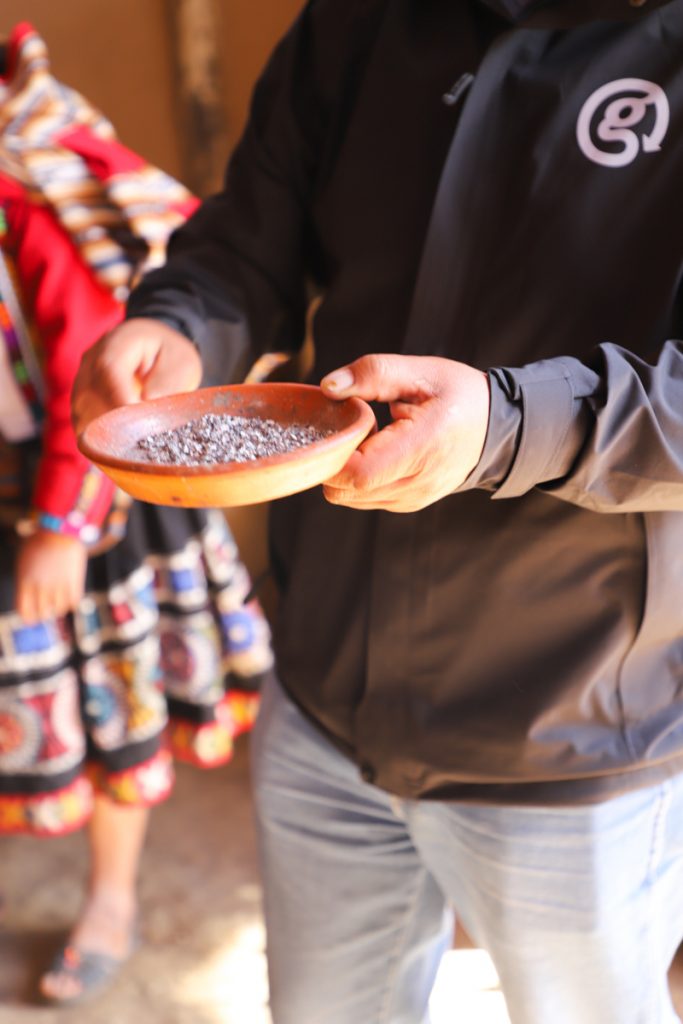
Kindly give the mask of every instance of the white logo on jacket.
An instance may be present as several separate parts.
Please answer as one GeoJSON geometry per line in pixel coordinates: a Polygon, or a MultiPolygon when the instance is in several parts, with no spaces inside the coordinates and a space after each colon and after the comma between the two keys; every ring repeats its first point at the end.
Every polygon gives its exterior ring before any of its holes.
{"type": "Polygon", "coordinates": [[[582,107],[576,126],[577,141],[583,153],[591,160],[601,165],[614,168],[626,166],[634,160],[641,150],[647,153],[659,150],[669,124],[669,104],[665,93],[659,85],[639,78],[623,78],[604,85],[591,94],[582,107]],[[650,111],[651,107],[654,111],[654,122],[648,133],[639,134],[632,128],[642,123],[650,111]],[[600,148],[593,140],[593,136],[611,148],[600,148]],[[602,115],[600,120],[593,124],[598,112],[602,115]],[[618,97],[607,103],[612,96],[618,97]]]}

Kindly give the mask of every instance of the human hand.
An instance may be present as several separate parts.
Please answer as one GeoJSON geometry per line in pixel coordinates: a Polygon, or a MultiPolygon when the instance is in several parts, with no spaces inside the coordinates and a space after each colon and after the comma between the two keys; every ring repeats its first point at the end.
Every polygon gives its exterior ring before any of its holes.
{"type": "Polygon", "coordinates": [[[63,615],[75,608],[83,595],[87,560],[86,546],[77,538],[40,529],[36,533],[20,541],[15,573],[16,610],[23,620],[29,624],[40,620],[63,615]]]}
{"type": "Polygon", "coordinates": [[[199,386],[202,374],[201,359],[193,343],[182,334],[161,322],[144,318],[134,318],[123,323],[103,337],[85,353],[75,380],[72,395],[72,421],[77,434],[81,432],[93,418],[115,407],[174,393],[193,390],[199,386]]]}
{"type": "Polygon", "coordinates": [[[393,422],[365,440],[341,471],[322,486],[327,501],[359,509],[383,509],[396,512],[417,511],[451,493],[461,485],[480,460],[487,431],[490,399],[487,375],[465,364],[439,357],[377,354],[363,357],[325,377],[320,385],[329,397],[341,399],[356,396],[369,401],[388,402],[393,422]]]}

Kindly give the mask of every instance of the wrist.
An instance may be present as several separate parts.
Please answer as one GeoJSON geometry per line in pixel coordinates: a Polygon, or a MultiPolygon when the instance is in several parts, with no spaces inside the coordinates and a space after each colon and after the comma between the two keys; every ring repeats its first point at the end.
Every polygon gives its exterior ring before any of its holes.
{"type": "Polygon", "coordinates": [[[15,528],[18,535],[22,538],[28,538],[39,533],[55,535],[72,541],[76,541],[85,546],[90,546],[99,539],[100,531],[98,527],[84,520],[83,515],[75,512],[65,516],[60,516],[45,512],[35,511],[29,516],[17,521],[15,528]]]}

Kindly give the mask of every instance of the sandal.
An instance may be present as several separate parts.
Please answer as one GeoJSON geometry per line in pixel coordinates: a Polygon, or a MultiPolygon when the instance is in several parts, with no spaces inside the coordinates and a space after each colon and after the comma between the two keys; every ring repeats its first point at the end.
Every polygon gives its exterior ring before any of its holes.
{"type": "Polygon", "coordinates": [[[46,974],[58,974],[75,980],[79,985],[79,989],[71,995],[62,996],[45,994],[41,991],[40,996],[43,1003],[54,1006],[62,1006],[73,1005],[92,996],[107,986],[115,977],[136,949],[139,942],[135,936],[128,954],[122,957],[115,957],[105,953],[83,950],[68,942],[59,950],[46,974]]]}

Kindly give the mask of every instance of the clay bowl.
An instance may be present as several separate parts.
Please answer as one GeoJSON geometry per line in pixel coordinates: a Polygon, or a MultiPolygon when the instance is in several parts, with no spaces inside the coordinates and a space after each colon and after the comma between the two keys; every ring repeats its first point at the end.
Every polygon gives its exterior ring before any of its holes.
{"type": "Polygon", "coordinates": [[[253,383],[203,389],[116,408],[93,420],[78,438],[79,450],[129,495],[150,503],[186,507],[232,507],[269,501],[313,487],[336,474],[376,424],[370,405],[356,398],[333,402],[316,386],[285,383],[253,383]],[[283,425],[302,423],[333,434],[299,449],[247,462],[231,462],[201,466],[151,464],[134,451],[138,441],[155,433],[172,430],[207,413],[271,419],[283,425]]]}

